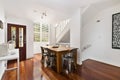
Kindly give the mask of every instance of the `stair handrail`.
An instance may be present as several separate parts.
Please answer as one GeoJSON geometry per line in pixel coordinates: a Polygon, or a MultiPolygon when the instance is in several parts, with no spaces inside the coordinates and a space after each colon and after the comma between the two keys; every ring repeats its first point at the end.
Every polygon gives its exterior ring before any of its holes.
{"type": "Polygon", "coordinates": [[[56,31],[55,29],[56,33],[56,40],[58,37],[62,32],[70,21],[70,19],[67,19],[62,21],[58,24],[56,24],[56,31]]]}

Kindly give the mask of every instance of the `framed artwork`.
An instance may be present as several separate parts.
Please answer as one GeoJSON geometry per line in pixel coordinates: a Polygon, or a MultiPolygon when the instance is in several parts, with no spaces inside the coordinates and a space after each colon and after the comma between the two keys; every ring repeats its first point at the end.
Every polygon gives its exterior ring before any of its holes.
{"type": "Polygon", "coordinates": [[[116,49],[120,49],[120,13],[115,13],[117,14],[113,14],[112,17],[112,48],[116,49]]]}

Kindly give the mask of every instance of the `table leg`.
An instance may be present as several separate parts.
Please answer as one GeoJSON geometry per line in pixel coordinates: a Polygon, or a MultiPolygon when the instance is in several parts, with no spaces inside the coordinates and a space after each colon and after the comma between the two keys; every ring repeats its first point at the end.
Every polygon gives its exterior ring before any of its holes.
{"type": "Polygon", "coordinates": [[[20,68],[19,64],[20,66],[19,61],[19,57],[17,60],[17,80],[20,80],[20,72],[19,74],[20,70],[19,72],[20,68]]]}
{"type": "Polygon", "coordinates": [[[75,68],[76,70],[77,68],[77,49],[76,49],[74,54],[75,54],[74,58],[75,57],[74,59],[75,63],[74,62],[75,68]]]}
{"type": "Polygon", "coordinates": [[[61,53],[56,53],[57,63],[56,61],[57,67],[57,71],[59,74],[62,70],[62,58],[61,53]]]}
{"type": "Polygon", "coordinates": [[[76,48],[74,55],[75,53],[75,63],[77,66],[77,50],[76,48]]]}

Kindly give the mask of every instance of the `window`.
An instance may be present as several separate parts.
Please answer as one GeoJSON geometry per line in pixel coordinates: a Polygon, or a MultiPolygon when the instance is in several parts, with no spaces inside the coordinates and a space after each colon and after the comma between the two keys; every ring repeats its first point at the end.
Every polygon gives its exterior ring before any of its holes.
{"type": "Polygon", "coordinates": [[[40,24],[34,24],[34,41],[36,42],[40,42],[40,24]]]}
{"type": "Polygon", "coordinates": [[[34,42],[48,42],[48,41],[49,35],[48,37],[49,33],[49,29],[48,24],[34,24],[34,42]]]}
{"type": "Polygon", "coordinates": [[[41,37],[42,42],[48,42],[48,25],[44,24],[42,24],[42,32],[41,30],[42,34],[42,39],[41,37]]]}

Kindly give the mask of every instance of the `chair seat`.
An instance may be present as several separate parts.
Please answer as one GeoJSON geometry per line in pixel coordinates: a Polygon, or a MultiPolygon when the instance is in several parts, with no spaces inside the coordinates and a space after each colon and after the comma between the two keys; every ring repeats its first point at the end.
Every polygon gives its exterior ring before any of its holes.
{"type": "Polygon", "coordinates": [[[67,57],[63,58],[63,61],[74,62],[73,58],[71,57],[67,57]]]}
{"type": "Polygon", "coordinates": [[[73,60],[73,57],[71,56],[65,56],[64,55],[63,60],[73,60]]]}

